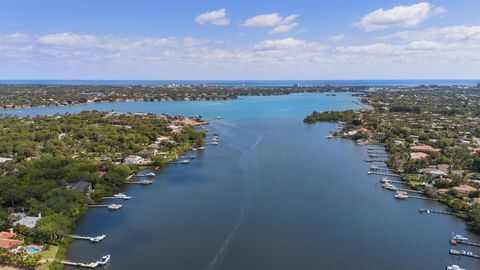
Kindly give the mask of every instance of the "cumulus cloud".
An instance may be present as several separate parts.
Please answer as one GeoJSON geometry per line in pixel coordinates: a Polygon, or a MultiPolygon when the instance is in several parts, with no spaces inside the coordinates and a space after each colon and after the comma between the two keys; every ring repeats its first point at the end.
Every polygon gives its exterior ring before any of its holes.
{"type": "Polygon", "coordinates": [[[340,42],[346,39],[346,36],[342,34],[338,35],[336,35],[328,37],[328,40],[334,42],[340,42]]]}
{"type": "Polygon", "coordinates": [[[291,38],[284,38],[286,39],[269,40],[265,40],[254,45],[255,50],[263,51],[272,50],[277,50],[296,47],[306,44],[304,40],[295,39],[291,38]]]}
{"type": "Polygon", "coordinates": [[[216,25],[221,25],[219,26],[227,25],[231,22],[230,21],[227,17],[225,8],[221,8],[221,9],[203,13],[197,16],[195,19],[196,22],[203,25],[203,24],[210,23],[216,25]]]}
{"type": "Polygon", "coordinates": [[[390,9],[386,9],[380,8],[366,15],[358,22],[355,25],[359,28],[365,31],[372,31],[392,27],[397,27],[410,28],[414,27],[429,17],[439,15],[446,11],[441,7],[435,7],[427,2],[422,2],[408,6],[397,6],[390,9]]]}
{"type": "Polygon", "coordinates": [[[474,25],[470,26],[466,25],[458,25],[456,26],[451,26],[440,28],[430,28],[420,31],[404,31],[398,32],[383,38],[384,39],[389,39],[396,38],[408,40],[429,39],[438,39],[454,41],[480,40],[480,25],[474,25]]]}
{"type": "Polygon", "coordinates": [[[281,16],[277,13],[273,13],[269,14],[263,14],[252,17],[244,21],[241,25],[247,27],[274,27],[270,32],[272,34],[280,33],[284,33],[290,31],[298,26],[298,23],[293,21],[299,16],[296,14],[292,14],[288,16],[284,17],[281,16]]]}

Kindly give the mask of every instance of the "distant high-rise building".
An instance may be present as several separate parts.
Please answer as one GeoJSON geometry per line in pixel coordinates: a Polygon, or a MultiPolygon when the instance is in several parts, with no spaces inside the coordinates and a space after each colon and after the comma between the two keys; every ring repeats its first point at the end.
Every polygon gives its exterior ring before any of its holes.
{"type": "Polygon", "coordinates": [[[477,83],[477,88],[480,88],[480,82],[477,83]]]}

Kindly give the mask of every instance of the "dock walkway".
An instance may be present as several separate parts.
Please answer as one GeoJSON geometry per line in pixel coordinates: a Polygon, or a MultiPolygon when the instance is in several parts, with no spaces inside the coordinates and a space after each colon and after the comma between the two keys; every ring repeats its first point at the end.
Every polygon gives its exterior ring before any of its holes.
{"type": "Polygon", "coordinates": [[[480,247],[480,243],[478,243],[470,242],[466,240],[455,239],[451,239],[450,244],[453,245],[461,244],[466,245],[478,247],[480,247]]]}
{"type": "Polygon", "coordinates": [[[441,214],[450,215],[454,215],[456,216],[457,214],[453,212],[438,210],[429,209],[421,208],[420,210],[419,208],[419,213],[428,213],[441,214]]]}
{"type": "Polygon", "coordinates": [[[471,252],[470,252],[463,250],[459,251],[454,249],[450,249],[450,254],[460,256],[464,256],[473,258],[480,259],[480,255],[474,254],[471,252]]]}
{"type": "Polygon", "coordinates": [[[401,176],[396,174],[384,172],[372,171],[368,171],[368,175],[378,175],[385,176],[396,177],[401,178],[401,176]]]}

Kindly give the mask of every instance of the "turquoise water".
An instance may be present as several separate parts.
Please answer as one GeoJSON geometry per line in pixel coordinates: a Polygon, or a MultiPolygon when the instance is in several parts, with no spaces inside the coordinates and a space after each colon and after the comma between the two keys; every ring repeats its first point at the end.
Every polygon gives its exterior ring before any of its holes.
{"type": "MultiPolygon", "coordinates": [[[[87,235],[107,234],[107,238],[98,244],[92,244],[85,241],[75,241],[68,250],[67,259],[84,262],[96,261],[104,254],[112,254],[110,269],[120,270],[141,269],[197,269],[270,270],[293,269],[394,269],[442,269],[451,264],[458,264],[467,269],[480,269],[480,261],[474,259],[454,257],[448,254],[452,232],[464,235],[473,241],[480,242],[479,238],[469,232],[462,220],[450,216],[419,214],[418,208],[444,209],[442,205],[433,202],[413,199],[403,201],[395,200],[392,193],[381,188],[380,177],[367,175],[370,164],[363,162],[367,155],[366,148],[347,140],[324,138],[337,126],[333,124],[306,125],[302,121],[304,116],[314,111],[341,110],[358,107],[357,100],[345,92],[334,97],[321,94],[302,94],[268,97],[247,97],[231,101],[145,103],[147,102],[111,103],[15,111],[19,114],[47,114],[73,112],[89,109],[193,115],[199,114],[210,120],[222,115],[224,119],[211,121],[209,134],[220,133],[220,144],[195,153],[198,157],[186,165],[173,165],[156,172],[155,183],[149,186],[127,186],[123,192],[133,196],[132,200],[121,202],[125,206],[119,211],[114,212],[103,209],[91,209],[78,223],[74,234],[87,235]]],[[[479,255],[480,248],[465,248],[479,255]]]]}
{"type": "Polygon", "coordinates": [[[41,251],[39,248],[33,247],[26,247],[25,250],[26,252],[31,253],[37,253],[41,251]]]}

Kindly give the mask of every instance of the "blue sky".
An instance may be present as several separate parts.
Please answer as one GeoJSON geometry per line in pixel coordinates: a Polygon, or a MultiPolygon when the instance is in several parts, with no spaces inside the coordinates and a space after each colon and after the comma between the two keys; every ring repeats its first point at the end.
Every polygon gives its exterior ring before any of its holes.
{"type": "Polygon", "coordinates": [[[400,1],[339,0],[335,1],[292,0],[274,1],[229,1],[179,0],[175,1],[117,0],[0,0],[0,79],[223,79],[480,79],[480,0],[400,1]]]}

